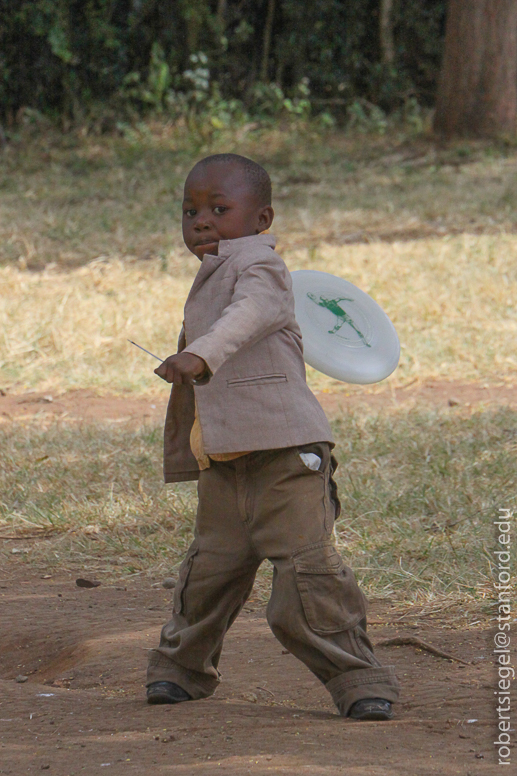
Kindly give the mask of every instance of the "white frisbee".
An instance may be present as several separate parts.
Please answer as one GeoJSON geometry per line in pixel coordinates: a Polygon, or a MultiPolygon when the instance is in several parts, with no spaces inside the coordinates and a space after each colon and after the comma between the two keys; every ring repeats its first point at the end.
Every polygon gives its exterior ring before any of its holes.
{"type": "Polygon", "coordinates": [[[300,270],[291,273],[294,293],[296,318],[302,332],[305,361],[311,366],[329,376],[347,383],[366,384],[375,383],[389,376],[396,368],[400,355],[400,343],[394,326],[379,305],[367,294],[348,281],[330,274],[313,270],[300,270]]]}

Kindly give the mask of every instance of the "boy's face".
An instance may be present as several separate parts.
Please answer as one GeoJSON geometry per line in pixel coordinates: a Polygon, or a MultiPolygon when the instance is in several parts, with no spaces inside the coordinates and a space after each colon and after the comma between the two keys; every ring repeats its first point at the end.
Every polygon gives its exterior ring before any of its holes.
{"type": "Polygon", "coordinates": [[[182,227],[184,241],[189,250],[202,260],[205,253],[217,255],[219,241],[233,239],[258,234],[270,227],[274,215],[272,207],[260,205],[245,177],[243,170],[237,163],[218,163],[196,166],[187,177],[184,190],[182,227]]]}

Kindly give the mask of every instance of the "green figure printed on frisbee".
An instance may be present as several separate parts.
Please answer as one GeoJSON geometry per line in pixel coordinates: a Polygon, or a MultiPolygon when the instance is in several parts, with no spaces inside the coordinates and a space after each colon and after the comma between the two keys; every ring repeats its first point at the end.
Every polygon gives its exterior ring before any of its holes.
{"type": "Polygon", "coordinates": [[[329,334],[335,334],[341,329],[344,324],[348,324],[358,335],[365,345],[367,347],[371,347],[363,334],[356,326],[353,320],[342,308],[339,303],[343,301],[348,301],[352,302],[355,300],[348,298],[328,299],[322,296],[319,297],[319,301],[313,293],[307,293],[308,297],[319,306],[323,307],[331,312],[336,316],[337,320],[333,329],[328,331],[329,334]]]}

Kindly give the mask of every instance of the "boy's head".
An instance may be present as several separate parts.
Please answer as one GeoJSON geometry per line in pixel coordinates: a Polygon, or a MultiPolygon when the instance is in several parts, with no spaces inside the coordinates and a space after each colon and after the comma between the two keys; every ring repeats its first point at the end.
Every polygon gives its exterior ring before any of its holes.
{"type": "Polygon", "coordinates": [[[217,255],[219,241],[233,239],[257,234],[269,228],[273,220],[274,214],[271,204],[271,182],[268,174],[260,165],[245,157],[228,153],[206,157],[196,164],[185,181],[182,220],[184,241],[189,250],[202,260],[205,253],[217,255]]]}

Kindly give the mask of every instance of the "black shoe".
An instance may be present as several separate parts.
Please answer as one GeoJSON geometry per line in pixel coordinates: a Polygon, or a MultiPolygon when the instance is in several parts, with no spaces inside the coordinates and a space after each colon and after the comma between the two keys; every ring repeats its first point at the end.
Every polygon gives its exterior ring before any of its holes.
{"type": "Polygon", "coordinates": [[[173,704],[182,702],[192,700],[191,696],[177,684],[166,681],[158,681],[150,684],[147,688],[147,702],[150,704],[173,704]]]}
{"type": "Polygon", "coordinates": [[[359,700],[353,704],[347,716],[351,719],[365,721],[380,721],[392,719],[393,715],[392,707],[390,702],[381,698],[369,698],[359,700]]]}

